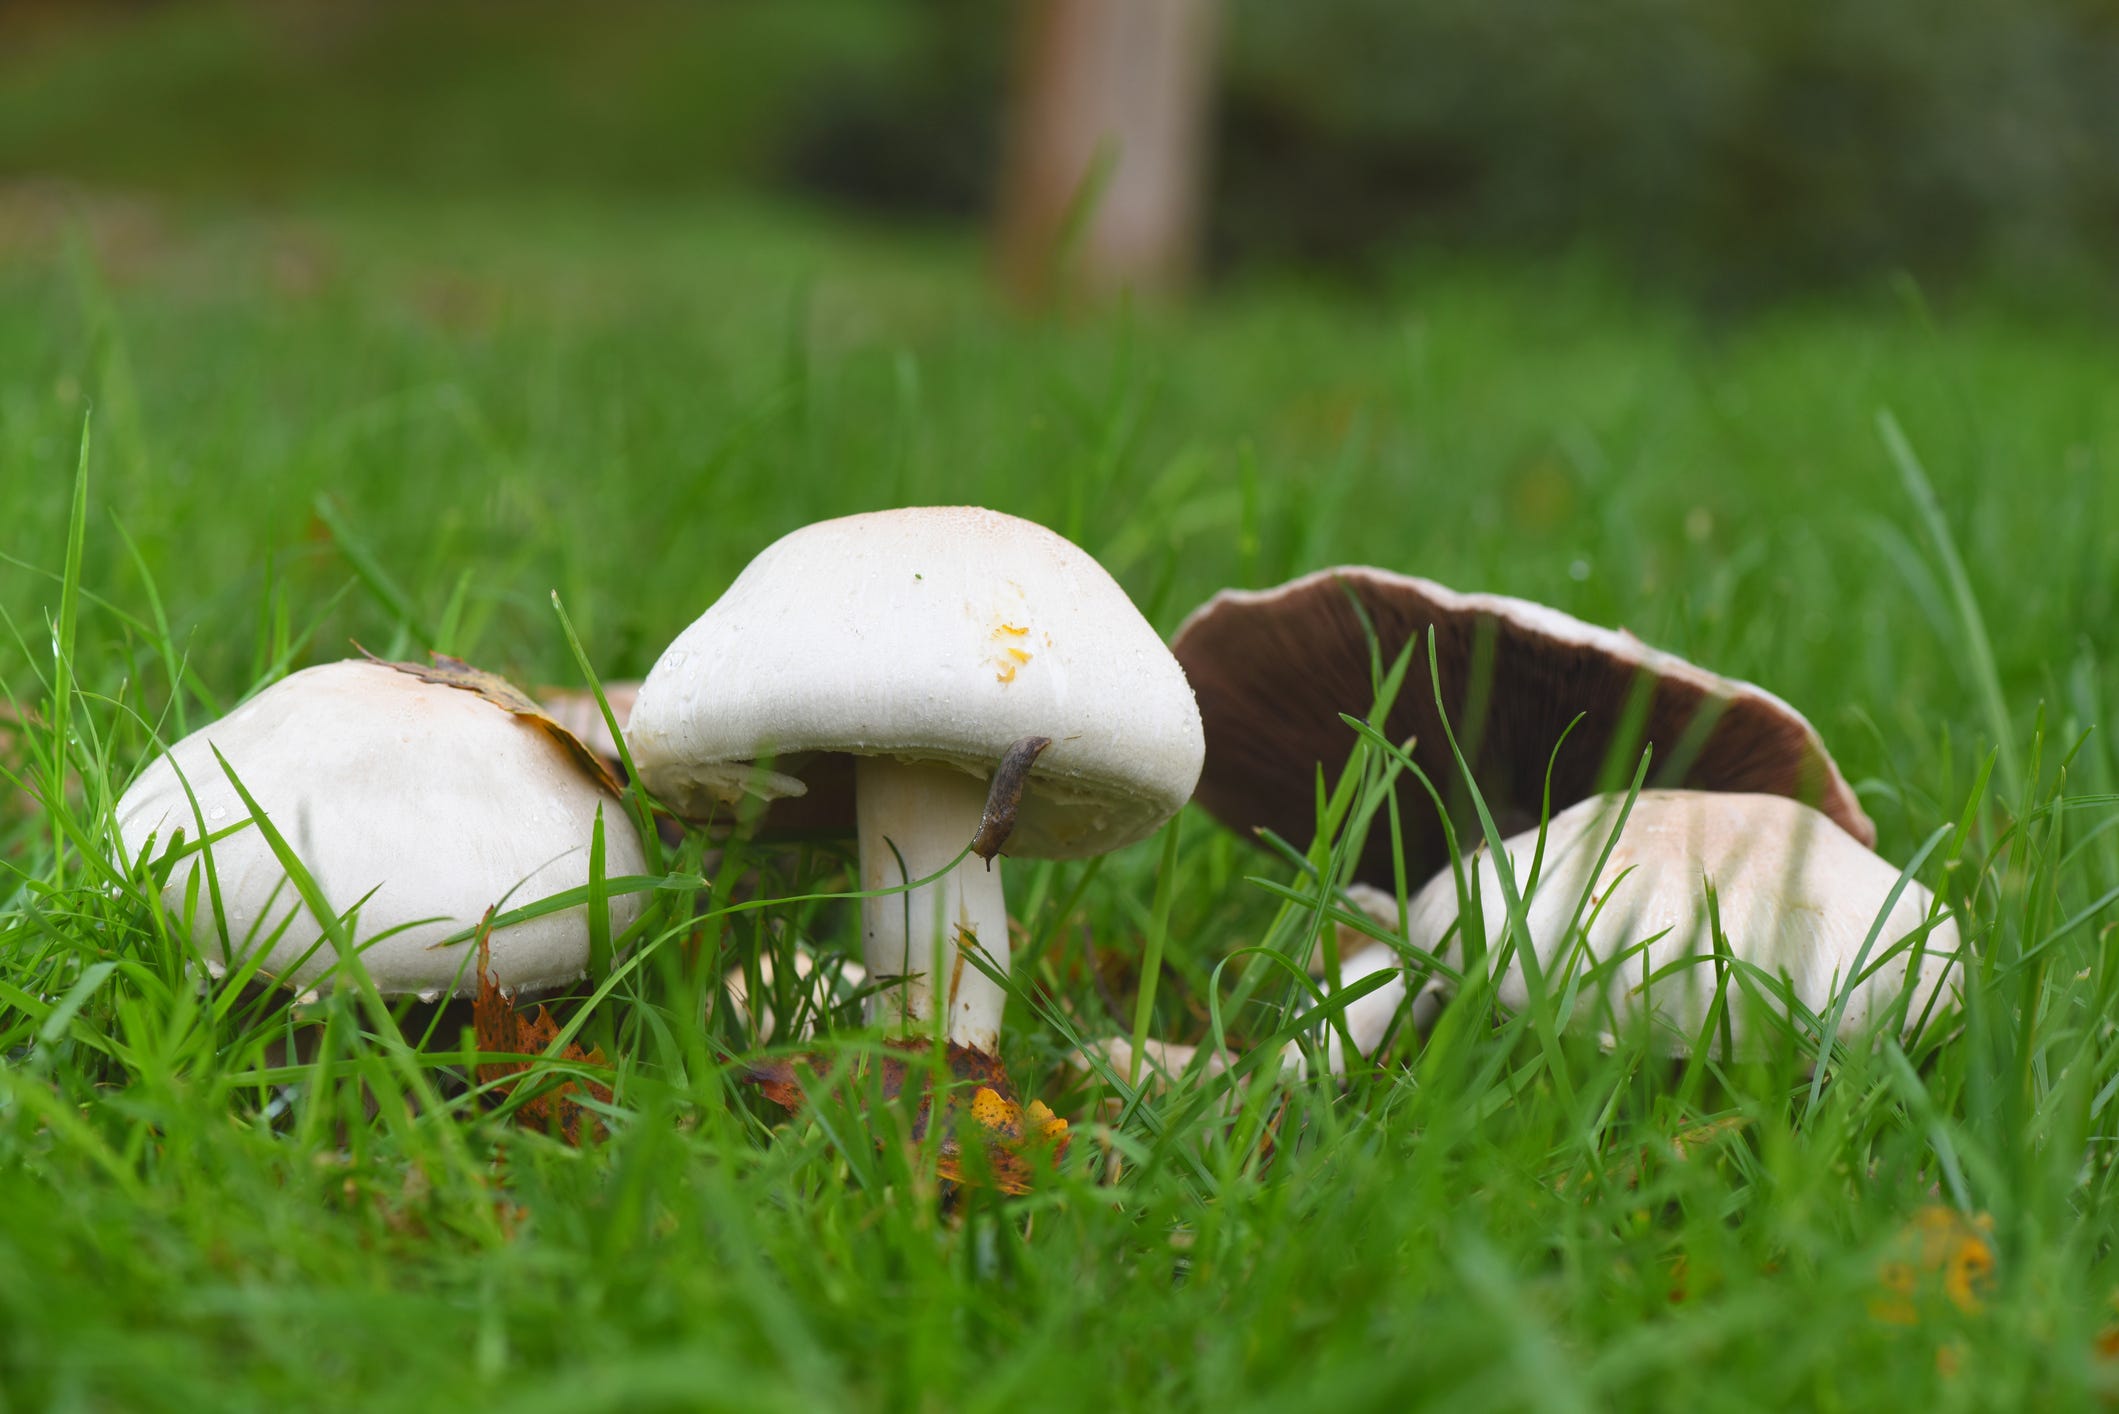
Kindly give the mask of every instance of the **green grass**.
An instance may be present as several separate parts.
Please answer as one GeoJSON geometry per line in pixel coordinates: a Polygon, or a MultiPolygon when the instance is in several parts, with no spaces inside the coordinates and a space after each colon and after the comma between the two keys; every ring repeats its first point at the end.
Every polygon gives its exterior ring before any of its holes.
{"type": "MultiPolygon", "coordinates": [[[[1031,325],[988,305],[971,249],[737,206],[576,212],[533,205],[310,205],[279,212],[98,199],[76,209],[15,189],[0,250],[0,683],[47,725],[25,733],[0,816],[0,1407],[1033,1408],[2067,1408],[2114,1384],[2093,1355],[2113,1294],[2115,757],[2102,731],[2115,670],[2119,354],[2100,325],[1965,303],[1932,312],[1899,291],[1722,326],[1627,296],[1588,268],[1407,268],[1390,297],[1352,302],[1294,287],[1238,289],[1192,315],[1031,325]],[[616,1059],[612,1141],[586,1154],[513,1130],[452,1090],[460,1038],[434,1036],[409,1072],[353,995],[304,1005],[326,1058],[276,1069],[267,1048],[294,1023],[285,1003],[203,987],[140,884],[111,871],[109,806],[150,751],[295,665],[349,652],[453,651],[529,684],[580,680],[554,590],[599,675],[637,675],[770,539],[805,521],[889,504],[976,501],[1052,524],[1100,557],[1164,631],[1212,589],[1358,560],[1543,600],[1775,688],[1821,725],[1899,862],[1947,827],[1921,874],[1960,910],[1974,957],[1966,1026],[1911,1050],[1842,1053],[1815,1088],[1796,1048],[1761,1066],[1686,1069],[1465,1007],[1343,1087],[1255,1088],[1234,1120],[1186,1096],[1147,1100],[1114,1122],[1061,1073],[1062,1028],[1025,1001],[1010,1014],[1010,1069],[1076,1122],[1064,1171],[1020,1200],[974,1191],[945,1215],[921,1160],[842,1109],[784,1126],[733,1081],[742,1023],[705,1014],[704,978],[759,951],[853,946],[852,909],[815,899],[688,920],[689,899],[665,895],[581,1029],[616,1059]],[[1877,1320],[1878,1271],[1911,1213],[1936,1201],[1994,1215],[1997,1284],[1977,1314],[1930,1294],[1912,1328],[1877,1320]],[[1680,1161],[1673,1137],[1727,1116],[1746,1124],[1680,1161]],[[400,1096],[433,1086],[443,1107],[409,1113],[400,1096]]],[[[1195,813],[1178,834],[1091,865],[1010,865],[1026,979],[1086,1032],[1131,1031],[1139,949],[1161,940],[1151,1032],[1265,1039],[1308,1002],[1278,971],[1237,1001],[1240,947],[1301,948],[1314,914],[1249,880],[1309,886],[1195,813]]],[[[844,889],[840,852],[706,860],[727,903],[844,889]]]]}

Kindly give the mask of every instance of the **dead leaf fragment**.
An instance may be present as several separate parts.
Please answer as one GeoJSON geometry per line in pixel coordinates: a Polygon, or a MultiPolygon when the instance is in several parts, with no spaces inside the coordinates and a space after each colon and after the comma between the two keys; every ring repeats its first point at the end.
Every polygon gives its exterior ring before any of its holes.
{"type": "MultiPolygon", "coordinates": [[[[1065,1154],[1069,1139],[1068,1125],[1039,1100],[1022,1106],[997,1057],[953,1042],[945,1048],[951,1082],[945,1091],[937,1171],[940,1177],[955,1184],[975,1183],[985,1176],[1002,1192],[1020,1195],[1034,1186],[1034,1159],[1056,1164],[1065,1154]],[[960,1137],[966,1131],[978,1134],[984,1167],[968,1166],[960,1137]],[[970,1126],[959,1126],[959,1118],[969,1118],[970,1126]]],[[[771,1103],[798,1114],[829,1064],[804,1054],[751,1065],[745,1076],[771,1103]]],[[[894,1052],[873,1059],[879,1096],[887,1103],[900,1097],[915,1067],[902,1056],[925,1054],[929,1043],[907,1037],[885,1043],[894,1052]]],[[[922,1067],[922,1091],[911,1129],[914,1142],[924,1141],[934,1118],[932,1088],[922,1067]]]]}
{"type": "Polygon", "coordinates": [[[1693,1151],[1708,1148],[1743,1130],[1750,1123],[1747,1116],[1734,1115],[1719,1118],[1690,1128],[1673,1137],[1671,1144],[1672,1150],[1679,1159],[1688,1159],[1693,1151]]]}
{"type": "Polygon", "coordinates": [[[471,692],[497,707],[528,720],[555,740],[598,785],[615,798],[623,793],[623,786],[603,757],[529,695],[499,675],[439,652],[430,652],[431,664],[384,660],[356,643],[355,647],[369,660],[431,683],[471,692]]]}
{"type": "MultiPolygon", "coordinates": [[[[478,938],[478,991],[474,1006],[474,1029],[479,1050],[488,1055],[543,1055],[558,1037],[560,1026],[545,1006],[539,1005],[534,1017],[526,1019],[518,1012],[488,972],[489,932],[492,914],[489,909],[478,938]]],[[[606,1104],[612,1100],[612,1090],[598,1081],[570,1078],[526,1101],[513,1112],[519,1124],[540,1128],[576,1147],[602,1139],[606,1133],[602,1119],[580,1102],[584,1095],[606,1104]]],[[[532,1071],[532,1063],[524,1060],[490,1060],[477,1065],[477,1080],[504,1096],[513,1093],[518,1077],[532,1071]]],[[[585,1051],[571,1042],[557,1053],[559,1059],[605,1069],[610,1064],[599,1047],[585,1051]]]]}

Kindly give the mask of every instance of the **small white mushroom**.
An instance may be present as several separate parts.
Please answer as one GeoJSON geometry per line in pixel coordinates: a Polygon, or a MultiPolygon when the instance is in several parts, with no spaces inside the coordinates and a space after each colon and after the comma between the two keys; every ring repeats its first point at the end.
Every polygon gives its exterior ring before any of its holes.
{"type": "MultiPolygon", "coordinates": [[[[1406,997],[1400,952],[1348,923],[1333,921],[1342,986],[1352,986],[1382,972],[1400,974],[1344,1007],[1343,1023],[1357,1055],[1372,1056],[1385,1041],[1406,997]]],[[[1143,1041],[1141,1073],[1161,1081],[1187,1071],[1200,1051],[1196,1046],[1150,1038],[1143,1041]]],[[[1353,884],[1345,891],[1347,898],[1385,930],[1395,932],[1399,924],[1396,897],[1367,885],[1353,884]]],[[[1413,1000],[1409,1021],[1417,1034],[1425,1035],[1440,1011],[1444,997],[1437,984],[1430,982],[1413,1000]]],[[[1105,1059],[1119,1075],[1128,1074],[1134,1060],[1130,1039],[1116,1037],[1092,1042],[1088,1048],[1105,1059]]],[[[1345,1075],[1347,1057],[1338,1026],[1323,1027],[1327,1075],[1345,1075]]],[[[1282,1048],[1281,1075],[1298,1080],[1308,1073],[1300,1042],[1291,1041],[1282,1048]]],[[[1200,1072],[1208,1077],[1223,1072],[1236,1060],[1232,1053],[1221,1051],[1210,1053],[1200,1072]]],[[[1324,957],[1321,941],[1311,961],[1311,976],[1323,977],[1324,957]]],[[[1077,1056],[1075,1068],[1088,1075],[1094,1070],[1077,1056]]]]}
{"type": "MultiPolygon", "coordinates": [[[[862,890],[887,890],[940,873],[979,834],[991,776],[1013,746],[1035,736],[1051,739],[1025,779],[1006,853],[1049,858],[1083,858],[1147,837],[1190,797],[1204,750],[1197,708],[1178,664],[1112,578],[1079,547],[1033,523],[977,508],[915,508],[847,517],[798,529],[760,553],[715,604],[670,645],[642,684],[625,735],[645,784],[664,802],[694,817],[744,796],[799,797],[836,756],[854,757],[856,826],[862,890]]],[[[963,955],[970,938],[1005,970],[1010,945],[1000,866],[970,857],[930,884],[862,902],[863,959],[870,976],[908,979],[875,997],[871,1019],[909,1029],[945,1010],[951,1041],[994,1051],[1006,994],[963,955]]]]}
{"type": "MultiPolygon", "coordinates": [[[[1140,1083],[1158,1090],[1193,1067],[1202,1049],[1198,1046],[1149,1038],[1143,1040],[1137,1072],[1131,1040],[1125,1037],[1108,1037],[1086,1043],[1085,1053],[1070,1057],[1070,1066],[1087,1077],[1097,1074],[1091,1058],[1100,1059],[1120,1078],[1132,1076],[1140,1083]]],[[[1202,1077],[1218,1076],[1233,1066],[1240,1057],[1230,1051],[1210,1051],[1199,1065],[1202,1077]]],[[[1307,1070],[1300,1048],[1291,1044],[1283,1049],[1281,1075],[1300,1080],[1307,1070]]]]}
{"type": "MultiPolygon", "coordinates": [[[[857,963],[841,958],[822,965],[804,948],[794,953],[793,972],[811,1001],[796,1035],[802,1038],[814,1033],[816,1020],[865,983],[866,971],[857,963]]],[[[775,1018],[770,1011],[760,1014],[750,1007],[748,978],[744,966],[731,966],[724,975],[723,988],[731,1005],[753,1023],[759,1043],[772,1041],[777,1029],[775,1018]]],[[[777,974],[773,955],[767,954],[757,959],[760,984],[770,990],[777,974]]]]}
{"type": "MultiPolygon", "coordinates": [[[[1352,986],[1384,971],[1401,974],[1347,1005],[1343,1017],[1346,1033],[1358,1055],[1373,1056],[1386,1040],[1407,994],[1400,950],[1347,923],[1334,921],[1335,943],[1340,959],[1341,986],[1352,986]]],[[[1401,926],[1396,896],[1368,884],[1353,883],[1345,889],[1346,899],[1386,932],[1395,935],[1401,926]]],[[[1440,1012],[1445,995],[1439,983],[1431,980],[1414,996],[1407,1019],[1416,1035],[1426,1035],[1440,1012]]],[[[1347,1060],[1338,1027],[1325,1028],[1326,1072],[1343,1076],[1347,1060]]],[[[1325,972],[1322,939],[1312,953],[1309,972],[1320,980],[1325,972]]]]}
{"type": "MultiPolygon", "coordinates": [[[[341,963],[214,754],[217,748],[340,915],[359,905],[355,943],[373,983],[385,994],[468,994],[477,987],[468,943],[436,948],[440,939],[478,924],[488,906],[517,907],[587,884],[594,819],[603,812],[606,877],[641,874],[646,864],[631,819],[547,730],[468,691],[428,682],[374,661],[343,661],[302,670],[267,688],[225,717],[182,739],[147,766],[117,804],[118,831],[128,859],[162,854],[180,830],[188,842],[242,825],[210,846],[222,910],[217,920],[196,852],[172,871],[161,896],[175,915],[197,889],[191,939],[209,968],[232,966],[258,946],[270,949],[261,971],[283,984],[308,987],[326,978],[341,963]],[[223,955],[222,926],[235,956],[223,955]]],[[[586,908],[577,906],[498,929],[491,937],[490,974],[503,988],[547,989],[584,976],[590,947],[586,908]]],[[[637,893],[609,899],[614,934],[638,916],[643,900],[637,893]]]]}
{"type": "MultiPolygon", "coordinates": [[[[1371,1055],[1382,1045],[1406,995],[1402,975],[1347,1005],[1343,1022],[1358,1054],[1371,1055]]],[[[1333,920],[1333,941],[1339,957],[1341,985],[1350,987],[1380,972],[1402,970],[1402,959],[1397,949],[1348,923],[1333,920]]],[[[1401,926],[1396,896],[1374,886],[1356,882],[1344,889],[1346,899],[1387,933],[1396,934],[1401,926]]],[[[1415,999],[1410,1020],[1418,1034],[1425,1034],[1440,1010],[1441,994],[1432,982],[1415,999]]],[[[1337,1027],[1327,1028],[1327,1072],[1338,1076],[1345,1073],[1345,1056],[1337,1027]]],[[[1325,942],[1321,937],[1312,952],[1307,967],[1310,977],[1321,980],[1325,975],[1325,942]]]]}
{"type": "MultiPolygon", "coordinates": [[[[1638,796],[1608,859],[1597,865],[1625,797],[1592,797],[1553,817],[1526,921],[1547,992],[1598,963],[1613,963],[1582,988],[1567,1022],[1605,1039],[1651,1026],[1659,1049],[1686,1054],[1702,1033],[1718,979],[1707,892],[1734,960],[1774,979],[1785,978],[1801,1006],[1821,1020],[1848,990],[1841,1026],[1856,1030],[1881,1021],[1910,989],[1906,1023],[1917,1024],[1931,1004],[1946,1012],[1960,989],[1958,929],[1946,913],[1927,929],[1934,897],[1912,879],[1891,907],[1856,979],[1857,958],[1901,873],[1819,813],[1778,795],[1646,790],[1638,796]],[[1899,945],[1925,930],[1916,974],[1914,948],[1899,945]],[[1587,896],[1581,927],[1568,931],[1578,900],[1587,896]]],[[[1409,935],[1417,945],[1439,950],[1459,915],[1457,880],[1444,870],[1411,901],[1409,935]]],[[[1742,1058],[1765,1050],[1758,1009],[1782,1010],[1769,988],[1731,980],[1727,990],[1732,1049],[1742,1058]]],[[[1497,966],[1510,923],[1493,859],[1481,848],[1473,853],[1489,966],[1497,966]]],[[[1538,840],[1534,829],[1504,841],[1518,887],[1525,887],[1538,840]]],[[[1527,976],[1519,960],[1497,979],[1501,1005],[1519,1010],[1531,1000],[1527,976]]],[[[1446,944],[1453,958],[1465,956],[1460,936],[1446,944]]]]}

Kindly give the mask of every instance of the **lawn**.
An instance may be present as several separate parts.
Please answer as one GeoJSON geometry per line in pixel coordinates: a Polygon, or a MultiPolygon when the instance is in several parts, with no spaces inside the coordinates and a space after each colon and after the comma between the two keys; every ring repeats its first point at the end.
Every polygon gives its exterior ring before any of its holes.
{"type": "Polygon", "coordinates": [[[1252,281],[1190,310],[1036,323],[990,302],[976,249],[951,235],[859,230],[779,206],[447,200],[166,201],[19,186],[0,195],[0,683],[36,717],[0,765],[0,1408],[1232,1408],[2085,1407],[2119,1382],[2098,1351],[2113,1312],[2117,832],[2114,749],[2119,351],[2094,317],[1888,286],[1720,321],[1618,284],[1590,263],[1409,262],[1366,290],[1252,281]],[[582,680],[555,597],[598,675],[637,677],[759,548],[806,521],[894,504],[977,502],[1052,525],[1098,557],[1166,634],[1209,592],[1356,561],[1541,600],[1774,689],[1816,721],[1880,827],[1879,850],[1947,897],[1975,954],[1963,1027],[1908,1045],[1737,1066],[1685,1065],[1580,1039],[1544,1051],[1523,1019],[1463,1009],[1343,1083],[1252,1084],[1231,1116],[1184,1093],[1113,1110],[1063,1068],[1064,1030],[1126,1031],[1149,942],[1164,946],[1151,1030],[1196,1040],[1218,996],[1232,1037],[1261,1042],[1306,1002],[1277,970],[1236,1006],[1245,947],[1304,951],[1316,916],[1255,882],[1315,887],[1197,811],[1105,863],[1010,865],[1026,980],[1004,1040],[1010,1072],[1074,1123],[1066,1160],[1027,1195],[937,1194],[929,1155],[876,1141],[904,1117],[830,1110],[790,1123],[739,1082],[749,1023],[705,1002],[718,968],[763,950],[857,951],[843,851],[673,853],[670,877],[713,871],[709,914],[680,886],[659,893],[636,963],[575,1016],[613,1062],[609,1140],[577,1151],[452,1090],[463,1043],[438,1034],[412,1055],[349,996],[304,1002],[332,1063],[278,1065],[288,1003],[206,985],[109,857],[111,803],[151,752],[294,667],[351,653],[453,652],[531,685],[582,680]],[[1910,1298],[1888,1281],[1934,1205],[1989,1218],[1993,1276],[1967,1293],[1917,1259],[1910,1298]]]}

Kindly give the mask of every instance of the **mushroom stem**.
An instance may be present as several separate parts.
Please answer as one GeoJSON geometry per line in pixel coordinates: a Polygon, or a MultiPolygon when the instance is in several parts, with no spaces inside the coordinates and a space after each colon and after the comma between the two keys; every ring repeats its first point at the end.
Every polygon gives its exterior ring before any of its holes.
{"type": "MultiPolygon", "coordinates": [[[[960,951],[963,938],[974,938],[1002,971],[1008,967],[1010,945],[1001,872],[977,859],[967,858],[938,881],[907,891],[862,900],[864,962],[871,977],[903,975],[905,983],[875,994],[870,1003],[870,1020],[889,1027],[913,1031],[946,1006],[949,1041],[994,1054],[1007,994],[960,951]]],[[[987,782],[957,769],[865,755],[856,761],[856,804],[862,889],[869,891],[891,888],[934,874],[963,852],[979,828],[987,796],[987,782]]]]}

